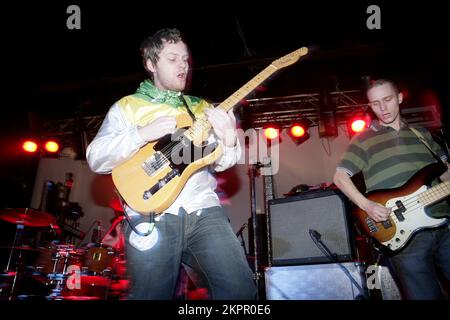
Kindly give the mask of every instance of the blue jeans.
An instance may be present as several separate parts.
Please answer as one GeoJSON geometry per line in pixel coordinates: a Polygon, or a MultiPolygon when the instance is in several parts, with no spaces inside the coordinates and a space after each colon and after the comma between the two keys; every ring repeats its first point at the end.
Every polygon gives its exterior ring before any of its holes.
{"type": "Polygon", "coordinates": [[[438,280],[436,268],[450,281],[450,231],[447,226],[434,229],[423,230],[417,233],[410,241],[402,251],[390,258],[396,276],[400,283],[400,288],[405,299],[415,299],[428,300],[441,299],[445,298],[438,280]]]}
{"type": "MultiPolygon", "coordinates": [[[[151,232],[157,232],[158,238],[155,244],[149,249],[143,251],[137,249],[129,241],[131,230],[127,223],[125,229],[127,270],[131,282],[131,289],[128,298],[141,300],[154,299],[165,300],[174,299],[181,263],[196,271],[197,276],[201,278],[206,287],[210,299],[256,299],[256,288],[251,271],[240,243],[233,231],[223,207],[211,207],[188,214],[184,209],[180,209],[178,215],[166,214],[162,216],[160,220],[155,222],[155,229],[151,232]]],[[[131,222],[136,225],[141,222],[148,222],[148,217],[140,217],[131,222]]]]}

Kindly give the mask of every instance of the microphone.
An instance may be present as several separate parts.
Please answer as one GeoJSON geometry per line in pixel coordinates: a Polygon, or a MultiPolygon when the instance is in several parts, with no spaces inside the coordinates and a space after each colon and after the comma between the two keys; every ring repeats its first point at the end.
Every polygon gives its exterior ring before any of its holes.
{"type": "Polygon", "coordinates": [[[317,231],[313,229],[309,229],[309,232],[310,236],[317,240],[320,240],[321,236],[321,234],[317,231]]]}

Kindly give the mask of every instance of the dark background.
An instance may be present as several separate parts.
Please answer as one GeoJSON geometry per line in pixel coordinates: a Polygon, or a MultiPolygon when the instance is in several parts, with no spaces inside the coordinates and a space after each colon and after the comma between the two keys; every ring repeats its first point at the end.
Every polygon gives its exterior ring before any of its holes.
{"type": "Polygon", "coordinates": [[[279,73],[261,90],[254,93],[253,97],[275,97],[328,90],[361,90],[363,76],[386,76],[398,80],[407,97],[406,104],[418,106],[437,103],[441,110],[443,123],[448,123],[449,114],[448,71],[449,46],[448,33],[448,15],[444,2],[430,1],[415,3],[409,1],[371,2],[325,1],[233,1],[192,4],[166,1],[157,4],[153,1],[112,3],[104,1],[40,1],[36,3],[18,3],[3,8],[1,21],[3,64],[1,133],[0,176],[5,187],[1,196],[0,207],[16,207],[29,205],[38,158],[23,155],[20,150],[20,140],[26,136],[39,136],[44,134],[42,125],[47,121],[85,116],[105,114],[111,105],[122,96],[133,93],[145,76],[139,54],[139,43],[147,36],[164,27],[175,27],[181,30],[192,52],[193,60],[193,81],[188,92],[216,102],[222,101],[275,59],[305,45],[313,49],[305,59],[279,73]],[[376,3],[381,9],[381,30],[370,30],[366,27],[367,7],[376,3]],[[80,5],[81,12],[81,30],[68,30],[66,8],[72,4],[80,5]]]}

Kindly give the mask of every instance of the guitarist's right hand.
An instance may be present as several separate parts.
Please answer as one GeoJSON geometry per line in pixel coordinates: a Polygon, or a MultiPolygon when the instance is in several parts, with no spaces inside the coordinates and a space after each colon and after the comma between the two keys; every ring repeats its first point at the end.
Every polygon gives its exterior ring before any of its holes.
{"type": "Polygon", "coordinates": [[[138,127],[138,132],[142,139],[148,142],[155,141],[168,134],[171,134],[175,132],[177,124],[176,122],[176,118],[172,116],[161,116],[150,123],[142,127],[138,127]]]}
{"type": "Polygon", "coordinates": [[[369,200],[367,202],[362,209],[366,212],[368,216],[377,222],[380,222],[388,220],[390,213],[390,209],[387,208],[376,202],[369,200]]]}

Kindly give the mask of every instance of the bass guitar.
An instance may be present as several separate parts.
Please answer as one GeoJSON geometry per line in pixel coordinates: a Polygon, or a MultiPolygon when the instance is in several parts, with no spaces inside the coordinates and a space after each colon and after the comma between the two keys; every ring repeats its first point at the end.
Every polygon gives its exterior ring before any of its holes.
{"type": "Polygon", "coordinates": [[[432,187],[428,187],[433,177],[436,177],[439,171],[437,162],[425,167],[419,171],[402,186],[394,189],[382,190],[376,190],[365,195],[368,199],[383,205],[392,210],[388,220],[381,222],[376,222],[368,216],[366,212],[356,206],[354,213],[358,223],[364,232],[376,240],[381,244],[393,251],[399,250],[405,246],[415,233],[422,229],[437,227],[446,224],[449,220],[446,218],[434,218],[428,215],[426,207],[446,198],[450,195],[450,181],[445,181],[432,187]]]}

